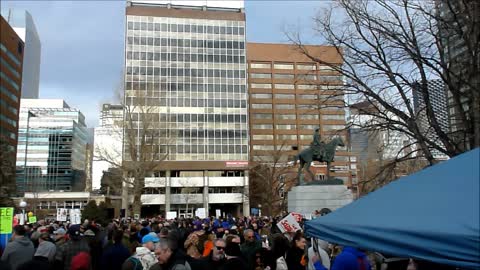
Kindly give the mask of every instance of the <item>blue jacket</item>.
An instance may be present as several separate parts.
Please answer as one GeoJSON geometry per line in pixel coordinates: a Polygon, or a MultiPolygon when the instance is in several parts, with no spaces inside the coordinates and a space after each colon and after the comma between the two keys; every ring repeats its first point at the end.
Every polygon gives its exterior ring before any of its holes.
{"type": "Polygon", "coordinates": [[[366,255],[355,248],[351,247],[345,247],[342,251],[335,259],[332,266],[331,270],[371,270],[371,266],[368,259],[366,255]],[[363,262],[363,269],[361,266],[361,262],[363,262]]]}

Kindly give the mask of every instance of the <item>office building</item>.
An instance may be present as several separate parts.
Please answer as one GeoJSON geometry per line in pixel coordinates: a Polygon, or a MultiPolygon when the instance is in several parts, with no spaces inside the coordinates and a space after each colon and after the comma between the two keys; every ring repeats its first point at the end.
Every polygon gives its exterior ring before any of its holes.
{"type": "Polygon", "coordinates": [[[103,174],[113,167],[112,162],[116,164],[121,164],[122,160],[122,132],[123,123],[123,105],[107,104],[103,104],[100,119],[100,126],[95,128],[94,135],[92,173],[92,190],[99,190],[101,187],[101,182],[103,174]]]}
{"type": "Polygon", "coordinates": [[[7,21],[13,28],[18,35],[23,41],[25,45],[24,49],[22,85],[22,98],[35,99],[39,97],[39,84],[40,74],[41,52],[41,45],[40,38],[33,19],[30,13],[24,10],[11,9],[7,10],[2,10],[2,14],[7,21]]]}
{"type": "MultiPolygon", "coordinates": [[[[445,86],[442,80],[430,80],[427,84],[427,89],[431,107],[433,111],[436,120],[442,131],[448,134],[449,132],[449,119],[445,86]]],[[[438,137],[436,132],[430,122],[426,112],[426,106],[420,85],[418,83],[412,92],[413,96],[413,102],[415,113],[417,117],[417,122],[421,131],[428,139],[432,140],[435,144],[442,145],[442,143],[438,137]]],[[[433,156],[438,159],[447,159],[446,155],[434,149],[431,149],[433,156]]]]}
{"type": "MultiPolygon", "coordinates": [[[[179,214],[193,215],[193,210],[186,209],[205,208],[214,216],[218,208],[222,213],[249,214],[248,189],[248,141],[245,32],[245,15],[242,1],[156,1],[152,2],[130,1],[126,9],[125,73],[125,97],[126,111],[135,112],[138,134],[142,133],[140,119],[146,119],[147,113],[155,129],[152,142],[152,155],[157,157],[158,167],[145,179],[146,187],[142,200],[145,214],[149,211],[175,211],[179,214]]],[[[124,162],[132,162],[128,139],[124,137],[124,162]]]]}
{"type": "Polygon", "coordinates": [[[25,192],[60,191],[83,191],[85,183],[85,155],[87,140],[87,134],[84,116],[78,109],[70,108],[62,99],[22,99],[20,112],[19,141],[17,148],[17,159],[16,163],[17,171],[17,190],[21,195],[25,192]]]}
{"type": "Polygon", "coordinates": [[[20,101],[21,94],[22,68],[24,49],[24,43],[2,16],[0,16],[0,106],[0,139],[2,143],[2,165],[10,167],[12,173],[15,173],[15,161],[18,136],[18,124],[20,101]]]}
{"type": "MultiPolygon", "coordinates": [[[[293,160],[293,156],[311,144],[315,128],[319,127],[322,140],[328,142],[335,136],[340,136],[347,145],[347,137],[342,77],[329,66],[316,63],[298,51],[294,45],[280,44],[247,43],[248,81],[249,85],[250,153],[252,161],[259,162],[272,162],[272,151],[282,150],[282,159],[286,162],[293,160]]],[[[331,176],[342,180],[347,185],[352,185],[352,179],[350,154],[345,147],[337,147],[336,157],[331,169],[331,176]]],[[[307,50],[312,54],[333,65],[342,65],[341,57],[333,47],[325,46],[306,46],[307,50]]],[[[317,179],[324,179],[327,173],[325,164],[314,164],[313,169],[317,179]]]]}

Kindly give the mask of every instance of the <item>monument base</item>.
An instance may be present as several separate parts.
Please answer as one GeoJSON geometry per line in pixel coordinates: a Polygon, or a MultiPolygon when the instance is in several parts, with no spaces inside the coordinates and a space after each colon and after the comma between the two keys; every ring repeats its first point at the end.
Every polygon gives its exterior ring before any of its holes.
{"type": "Polygon", "coordinates": [[[305,186],[294,186],[291,191],[288,192],[288,212],[295,212],[308,215],[313,213],[316,210],[320,210],[323,208],[327,208],[332,211],[352,202],[353,200],[353,194],[345,185],[309,185],[305,186]]]}

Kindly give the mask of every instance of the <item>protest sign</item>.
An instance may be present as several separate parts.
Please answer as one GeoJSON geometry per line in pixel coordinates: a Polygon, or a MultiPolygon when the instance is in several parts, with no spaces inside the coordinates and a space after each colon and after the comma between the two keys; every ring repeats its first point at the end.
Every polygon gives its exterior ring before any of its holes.
{"type": "Polygon", "coordinates": [[[80,209],[71,209],[70,212],[70,220],[71,224],[81,224],[81,213],[80,209]]]}
{"type": "Polygon", "coordinates": [[[291,212],[291,213],[294,217],[297,222],[303,221],[302,220],[303,217],[302,214],[294,212],[291,212]]]}
{"type": "Polygon", "coordinates": [[[195,216],[196,216],[203,219],[204,218],[206,218],[206,212],[205,208],[198,208],[195,212],[195,216]]]}
{"type": "Polygon", "coordinates": [[[219,218],[221,217],[221,210],[219,209],[214,210],[216,211],[216,217],[219,218]]]}
{"type": "Polygon", "coordinates": [[[28,218],[28,222],[31,223],[36,223],[37,221],[37,217],[35,216],[29,216],[28,218]]]}
{"type": "Polygon", "coordinates": [[[302,230],[300,226],[297,221],[296,221],[294,216],[293,217],[292,212],[283,219],[279,222],[277,223],[277,227],[279,228],[282,233],[287,232],[295,232],[299,230],[302,230]]]}
{"type": "Polygon", "coordinates": [[[175,219],[177,216],[177,212],[175,211],[170,211],[166,212],[166,219],[168,220],[175,219]]]}
{"type": "Polygon", "coordinates": [[[7,234],[12,233],[13,215],[13,211],[14,209],[10,207],[3,207],[1,208],[0,209],[0,234],[7,234]]]}
{"type": "Polygon", "coordinates": [[[67,221],[67,219],[68,209],[62,208],[57,208],[57,221],[67,221]]]}

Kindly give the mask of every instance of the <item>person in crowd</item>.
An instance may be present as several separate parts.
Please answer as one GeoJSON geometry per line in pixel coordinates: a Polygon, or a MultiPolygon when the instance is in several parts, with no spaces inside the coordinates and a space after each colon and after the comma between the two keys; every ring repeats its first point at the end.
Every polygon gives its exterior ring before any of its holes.
{"type": "Polygon", "coordinates": [[[208,269],[214,270],[218,270],[222,267],[226,260],[225,255],[226,241],[222,238],[218,238],[213,240],[213,249],[211,253],[208,257],[208,269]]]}
{"type": "Polygon", "coordinates": [[[262,248],[262,244],[261,241],[256,239],[254,231],[250,229],[248,229],[244,231],[244,235],[245,241],[241,246],[241,251],[243,255],[243,257],[247,260],[248,268],[249,269],[253,269],[254,267],[254,257],[256,252],[262,248]]]}
{"type": "Polygon", "coordinates": [[[356,248],[345,246],[342,251],[335,259],[331,268],[331,270],[372,270],[371,265],[365,253],[361,251],[356,248]]]}
{"type": "Polygon", "coordinates": [[[154,265],[158,262],[153,252],[154,251],[155,243],[159,243],[159,238],[150,234],[146,234],[142,239],[142,246],[136,248],[135,254],[131,256],[124,262],[122,266],[122,270],[149,270],[154,265]]]}
{"type": "Polygon", "coordinates": [[[236,242],[230,241],[232,242],[227,242],[225,249],[225,254],[226,260],[222,267],[219,269],[224,270],[242,270],[249,269],[248,266],[247,262],[243,259],[241,250],[240,249],[240,245],[236,242]]]}
{"type": "Polygon", "coordinates": [[[39,238],[39,245],[34,255],[35,256],[46,257],[50,263],[53,263],[55,258],[56,250],[57,249],[55,244],[51,242],[50,236],[48,232],[42,232],[39,238]]]}
{"type": "Polygon", "coordinates": [[[298,231],[294,236],[291,243],[290,247],[287,253],[286,259],[287,265],[289,270],[305,270],[307,264],[307,260],[305,254],[306,240],[302,232],[298,231]]]}
{"type": "Polygon", "coordinates": [[[57,249],[64,244],[65,244],[66,240],[66,238],[65,236],[67,232],[66,231],[63,227],[61,227],[59,228],[53,232],[54,236],[54,239],[53,239],[57,248],[57,249]]]}
{"type": "Polygon", "coordinates": [[[90,250],[87,242],[83,238],[81,231],[80,225],[71,225],[68,229],[68,233],[70,240],[61,246],[57,248],[57,251],[55,257],[55,270],[71,270],[72,259],[81,252],[85,252],[89,254],[90,250]]]}
{"type": "Polygon", "coordinates": [[[288,240],[284,235],[280,234],[275,234],[273,235],[272,236],[272,243],[271,250],[274,261],[275,259],[275,263],[274,266],[270,269],[275,270],[286,270],[288,269],[286,259],[286,255],[289,248],[289,244],[288,240]]]}
{"type": "Polygon", "coordinates": [[[13,229],[12,241],[8,243],[1,257],[1,260],[7,262],[10,266],[12,270],[17,270],[18,266],[29,261],[33,258],[35,250],[34,251],[34,246],[31,240],[25,236],[26,232],[25,226],[21,225],[16,225],[13,229]]]}
{"type": "Polygon", "coordinates": [[[319,266],[315,267],[314,263],[320,263],[324,268],[325,269],[329,270],[331,265],[330,263],[330,259],[327,251],[328,249],[328,242],[324,241],[320,239],[312,238],[312,245],[308,250],[308,256],[309,260],[308,265],[308,270],[316,270],[320,267],[319,266]],[[316,257],[316,260],[312,259],[316,257]]]}
{"type": "Polygon", "coordinates": [[[162,238],[155,246],[155,254],[158,261],[156,265],[151,268],[151,270],[191,270],[190,264],[188,263],[186,254],[178,248],[177,239],[167,238],[162,238]]]}
{"type": "Polygon", "coordinates": [[[113,235],[113,245],[106,249],[101,258],[100,263],[100,269],[107,270],[122,270],[122,265],[130,256],[130,252],[122,243],[124,232],[120,230],[114,230],[113,235]]]}

